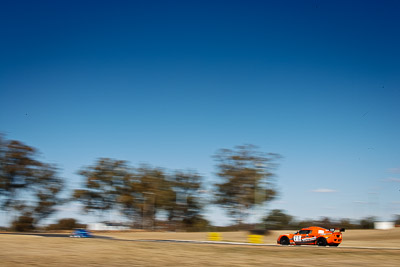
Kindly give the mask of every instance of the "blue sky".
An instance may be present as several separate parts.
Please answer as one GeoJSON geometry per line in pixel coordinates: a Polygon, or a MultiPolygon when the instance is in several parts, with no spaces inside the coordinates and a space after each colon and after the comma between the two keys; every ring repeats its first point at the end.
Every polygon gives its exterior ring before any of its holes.
{"type": "MultiPolygon", "coordinates": [[[[41,150],[41,160],[58,164],[67,182],[67,191],[80,186],[82,180],[75,172],[83,166],[91,164],[100,156],[128,160],[133,165],[144,162],[170,169],[196,169],[204,176],[208,185],[215,181],[215,163],[211,157],[217,149],[248,143],[259,145],[262,151],[280,153],[283,157],[277,170],[276,183],[280,197],[266,207],[283,209],[300,218],[316,218],[323,216],[357,218],[372,215],[385,219],[400,213],[400,26],[399,1],[303,1],[3,1],[0,10],[1,36],[0,51],[0,130],[9,139],[20,140],[41,150]]],[[[229,220],[213,208],[207,214],[215,224],[226,224],[229,220]]],[[[76,206],[66,206],[57,217],[76,216],[76,206]]],[[[94,220],[90,217],[79,215],[82,220],[94,220]]]]}

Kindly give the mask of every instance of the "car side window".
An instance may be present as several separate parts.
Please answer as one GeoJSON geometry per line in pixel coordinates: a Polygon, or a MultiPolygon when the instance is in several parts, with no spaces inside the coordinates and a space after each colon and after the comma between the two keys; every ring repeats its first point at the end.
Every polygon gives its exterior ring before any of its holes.
{"type": "Polygon", "coordinates": [[[301,230],[300,229],[299,234],[307,234],[311,233],[311,230],[301,230]]]}

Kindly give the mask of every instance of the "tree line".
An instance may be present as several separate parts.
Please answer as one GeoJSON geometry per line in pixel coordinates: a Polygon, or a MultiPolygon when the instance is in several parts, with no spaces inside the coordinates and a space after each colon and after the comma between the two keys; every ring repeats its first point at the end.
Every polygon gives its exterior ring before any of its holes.
{"type": "Polygon", "coordinates": [[[201,199],[201,187],[202,177],[197,173],[193,171],[174,171],[170,173],[161,168],[155,167],[148,165],[142,165],[136,168],[129,167],[126,161],[105,158],[101,158],[92,166],[88,166],[79,171],[79,174],[84,177],[84,187],[81,189],[75,189],[71,200],[81,202],[86,212],[97,212],[101,213],[117,210],[131,220],[133,224],[139,225],[145,228],[154,228],[157,214],[164,213],[167,218],[170,225],[177,227],[184,228],[199,227],[199,225],[207,223],[201,214],[203,206],[201,199]]]}
{"type": "MultiPolygon", "coordinates": [[[[327,217],[323,217],[317,220],[309,219],[297,220],[292,216],[283,210],[277,209],[273,209],[262,219],[262,223],[267,230],[298,229],[308,227],[313,225],[323,227],[328,229],[333,228],[358,229],[374,229],[374,222],[376,222],[377,218],[373,216],[368,216],[358,220],[354,221],[347,218],[336,219],[332,219],[327,217]]],[[[395,224],[400,226],[400,215],[397,215],[395,219],[395,224]]]]}
{"type": "MultiPolygon", "coordinates": [[[[209,230],[211,226],[203,215],[206,205],[218,205],[226,210],[235,223],[227,227],[211,227],[220,230],[234,230],[250,228],[257,228],[274,230],[281,229],[298,229],[312,225],[318,225],[322,227],[373,228],[374,217],[367,217],[353,223],[348,219],[332,220],[328,218],[317,220],[297,220],[282,210],[271,210],[257,225],[249,225],[244,223],[249,211],[259,205],[263,205],[276,197],[277,191],[274,185],[274,171],[281,156],[277,154],[260,152],[256,146],[250,145],[237,146],[231,149],[220,149],[213,156],[216,163],[216,173],[217,179],[213,185],[205,185],[205,177],[193,170],[169,170],[144,164],[134,167],[129,165],[127,161],[108,158],[98,158],[91,166],[84,166],[77,172],[82,179],[82,185],[71,192],[62,193],[66,180],[59,175],[60,170],[57,166],[40,161],[38,150],[19,141],[6,139],[0,134],[0,207],[9,216],[13,216],[12,229],[21,231],[32,230],[44,220],[55,213],[58,206],[71,202],[81,203],[85,213],[92,213],[104,218],[113,211],[118,211],[131,222],[131,226],[136,228],[153,229],[161,224],[164,229],[177,230],[209,230]],[[156,219],[162,214],[163,220],[156,219]]],[[[73,219],[62,219],[56,224],[50,225],[48,229],[62,229],[81,226],[73,219]]],[[[400,225],[400,216],[395,222],[400,225]]]]}
{"type": "Polygon", "coordinates": [[[83,167],[77,172],[82,178],[82,186],[73,190],[69,197],[60,197],[66,181],[59,174],[59,168],[55,165],[42,162],[38,159],[38,150],[17,140],[8,140],[0,134],[0,207],[17,218],[12,222],[15,229],[22,225],[29,229],[34,227],[57,211],[56,207],[72,201],[81,203],[84,212],[96,214],[100,216],[117,210],[132,222],[132,226],[150,229],[155,227],[158,215],[162,214],[166,219],[164,224],[173,229],[205,229],[210,223],[202,216],[205,205],[216,204],[227,210],[238,225],[242,225],[251,208],[257,205],[261,205],[273,199],[276,195],[273,180],[273,172],[280,157],[278,154],[260,152],[256,146],[250,145],[237,146],[231,149],[220,149],[213,156],[216,162],[218,180],[212,185],[206,186],[204,177],[194,170],[177,170],[171,171],[158,167],[143,164],[136,167],[130,166],[127,161],[108,158],[99,158],[92,165],[83,167]]]}

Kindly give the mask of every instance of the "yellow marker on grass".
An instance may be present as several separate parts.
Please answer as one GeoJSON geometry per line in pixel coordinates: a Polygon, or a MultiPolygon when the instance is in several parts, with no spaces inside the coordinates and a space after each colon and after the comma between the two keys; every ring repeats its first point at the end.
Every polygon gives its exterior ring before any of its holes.
{"type": "Polygon", "coordinates": [[[264,243],[263,239],[263,235],[257,235],[252,234],[248,235],[248,241],[249,243],[253,243],[257,244],[264,243]]]}
{"type": "Polygon", "coordinates": [[[220,233],[215,232],[211,232],[209,233],[208,234],[208,240],[211,241],[221,241],[222,239],[222,237],[220,233]]]}

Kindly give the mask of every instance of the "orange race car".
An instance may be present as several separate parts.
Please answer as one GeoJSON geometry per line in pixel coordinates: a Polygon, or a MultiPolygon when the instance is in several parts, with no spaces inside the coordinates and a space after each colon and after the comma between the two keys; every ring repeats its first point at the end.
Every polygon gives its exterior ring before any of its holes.
{"type": "Polygon", "coordinates": [[[340,228],[328,229],[330,230],[324,228],[312,226],[313,227],[304,228],[298,231],[293,234],[288,234],[280,235],[277,240],[277,243],[283,245],[309,245],[328,246],[326,245],[333,246],[338,246],[342,241],[342,234],[345,230],[344,228],[340,228]]]}

